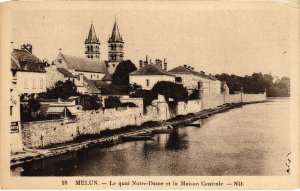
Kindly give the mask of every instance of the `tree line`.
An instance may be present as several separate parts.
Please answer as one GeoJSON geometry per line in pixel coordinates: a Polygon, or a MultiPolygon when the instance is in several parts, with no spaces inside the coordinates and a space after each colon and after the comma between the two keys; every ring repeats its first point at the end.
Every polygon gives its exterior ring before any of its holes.
{"type": "Polygon", "coordinates": [[[254,73],[250,76],[247,75],[243,76],[231,75],[224,73],[215,75],[215,77],[221,81],[225,81],[228,86],[230,90],[230,93],[233,93],[237,91],[241,91],[241,87],[243,88],[243,92],[246,93],[263,93],[266,89],[267,96],[270,97],[289,97],[290,95],[290,78],[285,76],[281,78],[276,77],[271,74],[264,74],[260,73],[254,73]]]}

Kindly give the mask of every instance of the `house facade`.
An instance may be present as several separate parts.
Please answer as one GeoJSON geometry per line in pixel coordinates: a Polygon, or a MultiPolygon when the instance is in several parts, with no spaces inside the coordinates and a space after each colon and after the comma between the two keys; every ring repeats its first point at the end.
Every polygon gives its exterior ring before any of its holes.
{"type": "Polygon", "coordinates": [[[46,63],[37,58],[33,53],[32,55],[32,46],[30,45],[22,45],[21,49],[13,49],[12,53],[11,54],[11,69],[13,80],[13,82],[16,86],[16,88],[19,94],[27,93],[28,94],[45,92],[46,90],[46,72],[44,68],[45,68],[46,63]]]}
{"type": "Polygon", "coordinates": [[[12,83],[11,82],[10,93],[10,135],[11,135],[10,139],[11,153],[14,153],[23,151],[23,147],[21,131],[20,109],[20,96],[18,92],[17,93],[16,85],[12,83]]]}
{"type": "Polygon", "coordinates": [[[193,68],[186,65],[182,66],[179,66],[168,71],[170,73],[176,76],[175,78],[175,82],[181,84],[185,87],[186,87],[189,92],[192,92],[192,90],[202,88],[204,94],[221,94],[221,81],[218,80],[214,77],[210,75],[207,75],[203,72],[198,72],[194,70],[194,68],[193,68]]]}
{"type": "Polygon", "coordinates": [[[160,81],[166,81],[175,82],[175,75],[173,75],[169,73],[161,68],[155,65],[151,64],[148,64],[143,67],[129,74],[129,80],[130,84],[133,84],[140,85],[142,89],[148,90],[152,89],[155,84],[160,81]]]}

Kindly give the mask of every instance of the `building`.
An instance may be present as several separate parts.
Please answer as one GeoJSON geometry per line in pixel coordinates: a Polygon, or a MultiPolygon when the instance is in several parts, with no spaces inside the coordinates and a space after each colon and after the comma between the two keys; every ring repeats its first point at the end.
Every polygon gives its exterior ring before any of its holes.
{"type": "Polygon", "coordinates": [[[73,56],[68,55],[60,53],[59,54],[51,66],[46,68],[47,72],[47,87],[49,88],[53,86],[57,81],[63,81],[70,80],[76,85],[77,89],[80,93],[89,94],[99,94],[101,93],[99,89],[102,86],[106,86],[111,83],[112,79],[106,67],[105,61],[99,59],[95,59],[73,56]]]}
{"type": "Polygon", "coordinates": [[[13,49],[13,50],[11,54],[11,70],[13,78],[13,83],[16,84],[16,88],[19,94],[28,93],[26,94],[38,93],[46,91],[46,73],[45,68],[46,62],[42,61],[35,56],[32,52],[32,46],[29,44],[25,45],[25,44],[21,46],[21,49],[13,49]]]}
{"type": "Polygon", "coordinates": [[[202,86],[203,92],[205,94],[220,94],[221,92],[221,82],[214,77],[210,75],[207,75],[203,72],[198,72],[193,69],[195,68],[185,65],[183,66],[179,66],[168,71],[170,73],[176,76],[175,78],[175,82],[181,84],[185,87],[186,87],[190,94],[194,89],[200,89],[200,86],[202,86]]]}
{"type": "Polygon", "coordinates": [[[142,89],[150,90],[157,82],[162,81],[166,81],[175,82],[175,75],[172,74],[153,64],[147,64],[141,68],[129,74],[129,78],[130,84],[134,84],[139,85],[143,88],[142,89]]]}
{"type": "Polygon", "coordinates": [[[116,19],[113,28],[112,33],[108,41],[108,57],[107,68],[110,74],[113,74],[115,71],[118,64],[123,61],[124,53],[124,48],[123,50],[124,44],[124,42],[121,35],[120,34],[118,26],[116,19]]]}
{"type": "Polygon", "coordinates": [[[11,153],[14,153],[23,151],[23,147],[21,131],[20,116],[20,96],[18,92],[17,93],[16,85],[12,83],[11,82],[10,95],[10,135],[11,135],[10,139],[11,153]]]}
{"type": "Polygon", "coordinates": [[[93,23],[92,23],[87,37],[84,44],[85,44],[85,52],[86,58],[95,59],[99,59],[100,61],[100,44],[101,44],[96,34],[95,29],[93,23]]]}

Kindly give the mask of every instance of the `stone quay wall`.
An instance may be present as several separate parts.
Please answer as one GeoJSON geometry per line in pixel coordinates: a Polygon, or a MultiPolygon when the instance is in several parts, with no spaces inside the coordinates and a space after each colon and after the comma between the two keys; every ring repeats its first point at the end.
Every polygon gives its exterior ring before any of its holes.
{"type": "Polygon", "coordinates": [[[77,123],[75,122],[70,122],[66,120],[60,119],[62,120],[56,120],[40,121],[24,123],[22,125],[23,129],[22,130],[22,138],[24,146],[28,148],[37,148],[46,146],[54,144],[66,142],[71,141],[77,136],[77,123]]]}
{"type": "MultiPolygon", "coordinates": [[[[174,105],[161,101],[154,101],[151,105],[147,107],[147,111],[145,114],[142,106],[138,107],[126,107],[93,111],[84,111],[77,116],[77,122],[69,122],[65,120],[55,120],[24,123],[22,132],[24,145],[28,148],[35,148],[44,147],[49,145],[71,141],[78,136],[90,134],[99,134],[102,130],[111,129],[109,130],[120,128],[129,125],[140,125],[145,122],[150,121],[160,121],[167,120],[178,115],[186,115],[186,114],[199,112],[204,109],[213,108],[226,103],[236,103],[241,102],[241,94],[227,95],[220,95],[215,95],[203,96],[202,100],[191,100],[187,102],[179,102],[174,105]]],[[[262,101],[266,99],[265,94],[243,94],[242,100],[243,102],[262,101]]]]}
{"type": "Polygon", "coordinates": [[[233,103],[248,102],[265,101],[266,99],[266,93],[260,94],[247,94],[241,93],[239,94],[217,94],[203,95],[202,102],[202,108],[205,109],[214,108],[221,105],[228,103],[233,103]]]}

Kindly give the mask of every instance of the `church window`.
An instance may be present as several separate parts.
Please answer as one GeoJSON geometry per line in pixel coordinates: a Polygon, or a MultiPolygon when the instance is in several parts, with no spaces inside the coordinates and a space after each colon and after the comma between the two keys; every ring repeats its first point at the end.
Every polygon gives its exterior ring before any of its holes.
{"type": "Polygon", "coordinates": [[[93,58],[93,55],[91,55],[91,58],[93,58]]]}
{"type": "Polygon", "coordinates": [[[149,79],[146,79],[146,86],[150,86],[150,82],[149,79]]]}
{"type": "Polygon", "coordinates": [[[92,78],[92,73],[91,75],[91,80],[92,78]]]}
{"type": "Polygon", "coordinates": [[[93,51],[93,46],[91,46],[91,51],[93,51]]]}

